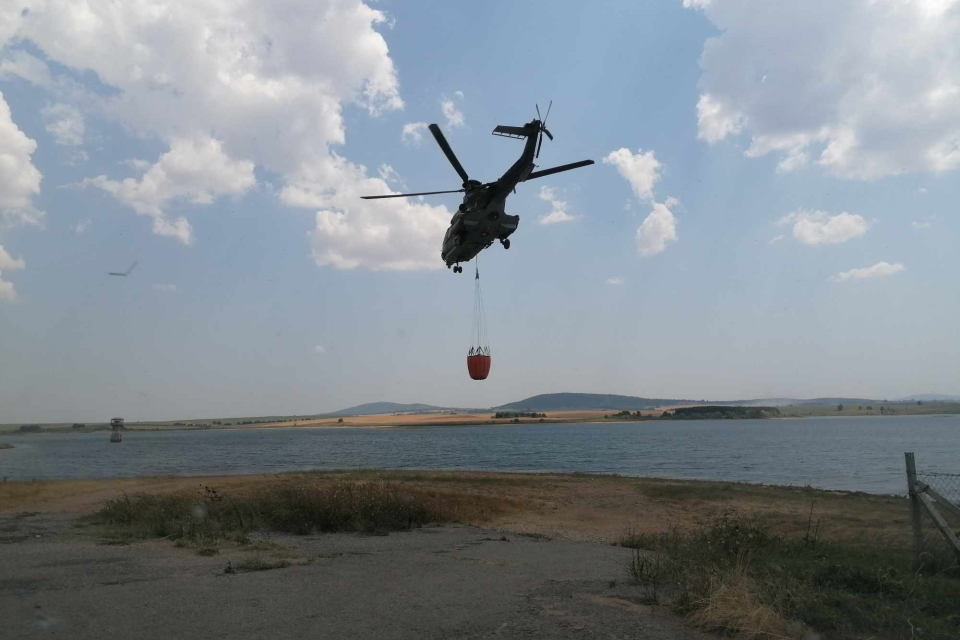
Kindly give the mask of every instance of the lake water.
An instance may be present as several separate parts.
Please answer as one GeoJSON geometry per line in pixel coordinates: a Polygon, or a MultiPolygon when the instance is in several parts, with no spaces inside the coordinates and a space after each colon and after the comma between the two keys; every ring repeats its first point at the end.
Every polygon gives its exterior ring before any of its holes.
{"type": "Polygon", "coordinates": [[[121,445],[108,443],[108,433],[0,436],[0,441],[15,445],[14,449],[0,450],[0,475],[12,480],[27,479],[272,473],[284,471],[339,468],[450,469],[615,473],[623,475],[737,481],[904,494],[904,451],[915,451],[919,470],[960,473],[960,416],[908,416],[904,417],[824,418],[742,421],[733,420],[461,427],[418,429],[291,429],[125,432],[121,445]]]}

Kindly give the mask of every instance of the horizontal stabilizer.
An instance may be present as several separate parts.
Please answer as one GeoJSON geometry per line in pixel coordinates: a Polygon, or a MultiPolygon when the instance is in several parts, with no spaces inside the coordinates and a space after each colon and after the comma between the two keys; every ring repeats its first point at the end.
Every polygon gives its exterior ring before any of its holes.
{"type": "Polygon", "coordinates": [[[497,135],[505,137],[518,138],[518,139],[526,137],[535,133],[524,127],[498,125],[493,131],[493,135],[497,135]]]}
{"type": "Polygon", "coordinates": [[[570,170],[594,164],[594,160],[584,160],[577,162],[568,164],[530,173],[526,179],[527,181],[561,172],[570,170]]]}

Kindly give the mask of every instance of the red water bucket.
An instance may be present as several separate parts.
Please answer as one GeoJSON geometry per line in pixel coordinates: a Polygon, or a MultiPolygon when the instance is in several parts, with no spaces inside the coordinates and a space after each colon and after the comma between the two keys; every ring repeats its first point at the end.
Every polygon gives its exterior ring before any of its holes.
{"type": "Polygon", "coordinates": [[[467,364],[470,377],[474,380],[481,380],[486,379],[489,373],[491,365],[491,356],[487,355],[469,355],[467,358],[467,364]]]}

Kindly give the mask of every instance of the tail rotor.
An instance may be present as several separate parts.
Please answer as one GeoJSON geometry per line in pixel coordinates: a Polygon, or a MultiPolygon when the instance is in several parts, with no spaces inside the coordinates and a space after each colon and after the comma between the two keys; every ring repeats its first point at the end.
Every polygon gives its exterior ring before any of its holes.
{"type": "Polygon", "coordinates": [[[540,113],[538,105],[535,105],[538,116],[538,121],[540,121],[540,129],[538,143],[535,157],[538,158],[542,146],[543,134],[546,134],[548,138],[552,141],[554,136],[546,129],[545,124],[552,107],[552,101],[551,99],[546,114],[541,121],[540,118],[540,113]]]}

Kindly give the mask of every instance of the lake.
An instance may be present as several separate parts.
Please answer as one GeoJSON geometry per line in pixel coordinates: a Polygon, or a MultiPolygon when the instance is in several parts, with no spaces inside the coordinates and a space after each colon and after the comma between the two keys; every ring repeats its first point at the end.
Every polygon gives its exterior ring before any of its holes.
{"type": "Polygon", "coordinates": [[[960,416],[838,417],[771,420],[726,420],[485,426],[417,429],[289,429],[124,432],[122,444],[110,444],[108,432],[0,436],[0,441],[15,445],[14,449],[0,450],[0,475],[11,480],[179,475],[251,474],[316,469],[372,468],[614,473],[623,475],[736,481],[863,491],[873,493],[905,493],[903,452],[915,451],[918,470],[960,473],[960,416]]]}

